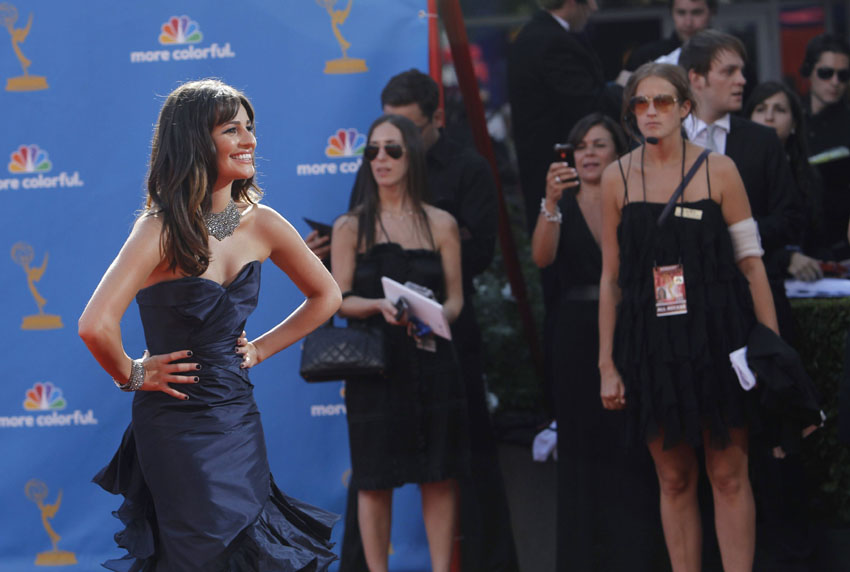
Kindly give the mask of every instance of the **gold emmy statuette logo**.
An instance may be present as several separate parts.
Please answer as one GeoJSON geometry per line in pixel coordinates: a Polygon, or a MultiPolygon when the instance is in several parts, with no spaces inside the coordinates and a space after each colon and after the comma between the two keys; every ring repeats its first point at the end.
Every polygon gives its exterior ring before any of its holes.
{"type": "Polygon", "coordinates": [[[52,550],[39,553],[35,561],[35,565],[47,566],[70,565],[78,563],[73,552],[59,550],[57,546],[61,537],[53,529],[49,521],[56,515],[61,504],[62,493],[60,489],[55,503],[48,505],[44,504],[48,491],[46,484],[34,478],[25,484],[25,495],[37,505],[41,513],[42,523],[52,542],[52,550]]]}
{"type": "Polygon", "coordinates": [[[14,5],[6,3],[0,3],[0,19],[10,34],[13,48],[25,75],[7,79],[5,91],[34,91],[47,89],[48,85],[45,77],[29,75],[28,69],[32,62],[24,56],[19,44],[24,42],[30,31],[33,17],[31,12],[25,28],[14,28],[18,18],[18,12],[14,5]]]}
{"type": "Polygon", "coordinates": [[[38,306],[39,314],[26,316],[22,320],[21,330],[37,330],[58,329],[63,327],[61,317],[57,315],[45,314],[43,309],[47,301],[39,294],[34,283],[40,281],[48,263],[48,256],[46,252],[40,268],[30,268],[30,264],[34,259],[33,248],[28,244],[21,242],[14,244],[11,250],[11,258],[24,269],[30,291],[38,306]]]}
{"type": "Polygon", "coordinates": [[[339,28],[348,18],[351,8],[353,0],[349,0],[345,10],[334,10],[337,0],[315,0],[318,4],[326,9],[331,19],[331,23],[334,34],[342,52],[342,57],[337,59],[327,61],[324,70],[324,74],[346,74],[359,73],[368,71],[365,60],[347,57],[347,51],[351,45],[342,35],[339,28]]]}

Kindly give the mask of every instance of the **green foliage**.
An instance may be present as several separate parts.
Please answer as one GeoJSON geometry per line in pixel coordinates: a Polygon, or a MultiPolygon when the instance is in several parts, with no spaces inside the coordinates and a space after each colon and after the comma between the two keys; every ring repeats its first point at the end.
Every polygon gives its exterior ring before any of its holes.
{"type": "MultiPolygon", "coordinates": [[[[499,409],[511,411],[532,411],[539,408],[541,397],[540,384],[533,367],[528,341],[523,330],[518,305],[510,291],[510,287],[502,265],[501,253],[497,252],[494,263],[489,270],[476,277],[476,313],[482,332],[485,375],[488,387],[499,399],[499,409]]],[[[525,277],[531,275],[532,279],[526,281],[538,330],[538,341],[541,337],[539,326],[542,322],[542,312],[539,291],[539,278],[528,269],[524,269],[525,277]]]]}
{"type": "Polygon", "coordinates": [[[793,301],[792,306],[797,326],[796,346],[810,375],[822,394],[824,411],[828,417],[825,425],[804,441],[804,462],[813,482],[819,483],[818,498],[813,500],[822,517],[845,524],[850,523],[850,450],[838,440],[837,430],[839,385],[844,365],[846,336],[850,322],[850,299],[807,299],[793,301]]]}
{"type": "MultiPolygon", "coordinates": [[[[489,269],[475,278],[476,293],[475,300],[476,315],[482,332],[484,367],[488,389],[499,398],[499,411],[539,412],[542,407],[541,381],[535,372],[527,337],[523,328],[518,305],[512,293],[504,268],[502,251],[498,247],[494,259],[489,269]]],[[[531,259],[529,238],[526,231],[522,197],[517,188],[508,186],[505,190],[507,206],[514,239],[537,331],[538,342],[542,344],[542,296],[539,278],[539,271],[531,259]]]]}

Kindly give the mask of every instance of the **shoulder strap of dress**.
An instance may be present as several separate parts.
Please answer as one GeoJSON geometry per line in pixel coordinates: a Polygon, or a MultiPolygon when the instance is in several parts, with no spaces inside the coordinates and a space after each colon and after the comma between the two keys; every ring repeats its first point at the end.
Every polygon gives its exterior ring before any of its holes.
{"type": "Polygon", "coordinates": [[[392,241],[387,232],[383,224],[382,219],[380,215],[380,213],[376,213],[377,217],[378,223],[385,238],[388,243],[392,242],[392,241]]]}
{"type": "Polygon", "coordinates": [[[628,198],[627,179],[624,171],[622,165],[620,156],[618,157],[617,162],[621,176],[623,180],[624,188],[624,206],[628,202],[628,198]]]}
{"type": "Polygon", "coordinates": [[[709,171],[709,155],[706,155],[706,175],[708,194],[709,199],[711,199],[711,189],[709,171]]]}
{"type": "Polygon", "coordinates": [[[431,228],[430,221],[429,221],[427,213],[423,207],[421,207],[421,212],[423,219],[425,223],[425,226],[431,246],[432,251],[436,251],[437,249],[436,245],[431,228]]]}

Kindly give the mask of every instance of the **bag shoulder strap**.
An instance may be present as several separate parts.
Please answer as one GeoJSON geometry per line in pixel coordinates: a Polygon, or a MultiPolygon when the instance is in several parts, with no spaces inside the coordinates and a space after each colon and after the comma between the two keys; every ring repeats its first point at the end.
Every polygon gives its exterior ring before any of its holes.
{"type": "Polygon", "coordinates": [[[711,152],[710,150],[704,149],[700,154],[679,185],[665,206],[657,221],[658,226],[662,225],[668,217],[674,206],[699,168],[711,152]]]}

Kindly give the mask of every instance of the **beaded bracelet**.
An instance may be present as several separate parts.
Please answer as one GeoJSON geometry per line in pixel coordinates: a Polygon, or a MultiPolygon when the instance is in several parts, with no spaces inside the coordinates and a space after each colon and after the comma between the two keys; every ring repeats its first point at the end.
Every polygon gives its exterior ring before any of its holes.
{"type": "Polygon", "coordinates": [[[562,223],[562,214],[559,208],[556,206],[556,213],[550,213],[546,208],[546,201],[544,197],[541,200],[540,212],[544,217],[547,221],[557,223],[559,224],[562,223]]]}
{"type": "Polygon", "coordinates": [[[145,375],[145,369],[141,359],[131,361],[131,372],[128,381],[123,384],[113,378],[113,381],[120,390],[127,392],[132,392],[137,391],[143,386],[145,375]]]}

